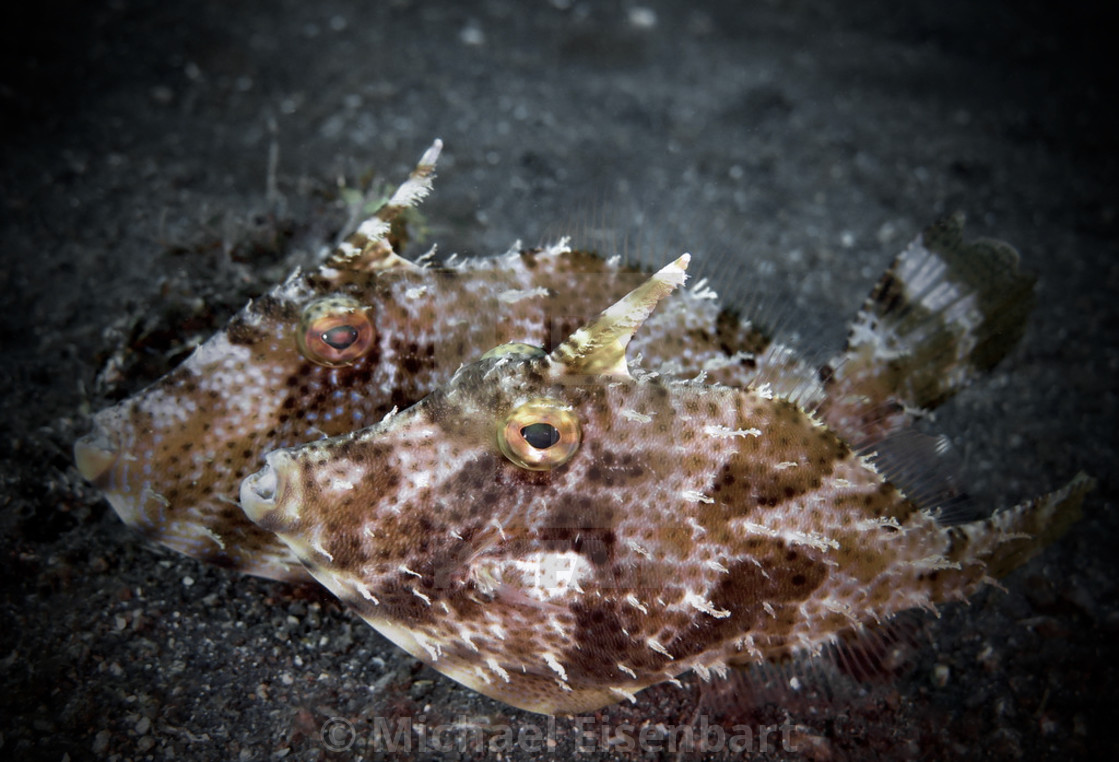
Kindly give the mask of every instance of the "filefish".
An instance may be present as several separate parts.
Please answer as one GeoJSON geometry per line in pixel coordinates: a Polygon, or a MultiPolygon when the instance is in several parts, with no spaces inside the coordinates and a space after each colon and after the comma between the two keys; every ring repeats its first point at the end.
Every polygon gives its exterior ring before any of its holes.
{"type": "MultiPolygon", "coordinates": [[[[566,243],[433,266],[427,254],[415,263],[395,252],[390,226],[428,194],[442,142],[436,141],[389,201],[315,268],[295,273],[247,306],[176,368],[138,394],[94,415],[92,432],[75,443],[75,461],[83,477],[101,489],[123,522],[152,540],[187,555],[242,572],[280,580],[309,581],[310,577],[285,545],[247,520],[237,501],[241,479],[260,468],[265,452],[367,427],[393,411],[406,408],[449,380],[456,368],[495,345],[515,341],[548,346],[646,278],[639,266],[571,249],[566,243]]],[[[704,372],[714,379],[743,384],[801,361],[786,347],[715,301],[713,292],[701,285],[680,295],[643,337],[638,348],[652,368],[687,375],[704,372]]]]}
{"type": "MultiPolygon", "coordinates": [[[[364,430],[269,453],[264,468],[241,484],[241,506],[262,531],[278,536],[320,582],[391,641],[462,685],[518,708],[547,714],[590,712],[693,670],[705,679],[734,667],[820,654],[843,637],[886,623],[899,612],[963,599],[1017,567],[1062,533],[1077,517],[1092,480],[1081,473],[1055,492],[971,522],[953,523],[920,501],[827,418],[876,429],[906,401],[906,376],[931,401],[949,387],[921,380],[927,371],[909,358],[967,358],[977,368],[989,359],[976,332],[1003,319],[983,312],[1000,300],[971,292],[936,250],[951,222],[912,251],[924,268],[894,267],[856,323],[847,347],[852,366],[824,369],[824,395],[778,394],[768,382],[731,385],[676,378],[639,368],[626,354],[658,304],[685,281],[686,254],[551,348],[508,343],[483,354],[416,404],[364,430]],[[873,399],[875,363],[884,377],[873,399]]],[[[987,265],[1009,248],[991,244],[987,265]]]]}

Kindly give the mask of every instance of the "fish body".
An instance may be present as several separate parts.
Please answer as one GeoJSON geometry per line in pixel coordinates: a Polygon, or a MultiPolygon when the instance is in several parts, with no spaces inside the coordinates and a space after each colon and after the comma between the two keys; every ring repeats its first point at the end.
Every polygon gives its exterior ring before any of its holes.
{"type": "Polygon", "coordinates": [[[898,257],[852,323],[845,349],[817,370],[718,301],[703,285],[670,295],[684,280],[687,256],[647,280],[638,269],[560,245],[437,267],[409,262],[395,252],[389,226],[429,192],[438,141],[385,207],[310,272],[297,272],[243,310],[175,370],[135,396],[94,416],[94,431],[75,445],[77,465],[127,523],[166,547],[239,571],[284,580],[322,582],[384,634],[454,679],[512,705],[543,713],[592,710],[693,669],[703,676],[734,666],[814,652],[906,609],[962,598],[1022,562],[1071,523],[1092,480],[1079,476],[1062,490],[977,522],[950,526],[924,489],[913,490],[881,457],[892,437],[999,361],[1020,338],[1034,281],[1017,271],[1017,253],[999,242],[964,243],[957,217],[928,228],[898,257]],[[639,356],[646,370],[629,370],[639,356]]]}
{"type": "MultiPolygon", "coordinates": [[[[379,214],[364,223],[318,267],[296,273],[247,306],[173,371],[136,395],[95,415],[92,433],[77,442],[74,453],[81,474],[101,489],[124,522],[154,541],[195,558],[247,573],[281,580],[310,581],[310,577],[284,544],[246,519],[238,503],[239,482],[262,465],[268,451],[368,427],[395,410],[404,409],[447,381],[458,367],[496,345],[516,341],[549,347],[605,305],[621,297],[646,277],[639,268],[570,249],[564,241],[550,247],[462,261],[454,266],[417,265],[397,255],[390,240],[390,224],[427,194],[441,145],[438,140],[379,214]]],[[[744,384],[759,374],[800,362],[784,348],[710,298],[709,290],[683,291],[635,346],[653,368],[744,384]]]]}
{"type": "MultiPolygon", "coordinates": [[[[415,405],[363,431],[270,453],[264,469],[241,484],[241,507],[260,528],[282,539],[315,577],[388,638],[448,676],[493,698],[536,713],[577,713],[596,709],[693,670],[705,677],[732,667],[819,653],[845,636],[885,622],[901,611],[962,599],[1030,557],[1074,520],[1091,480],[1081,475],[1059,491],[975,522],[947,526],[877,467],[871,455],[827,423],[827,414],[860,432],[859,411],[881,406],[883,399],[853,393],[854,382],[829,399],[827,391],[781,396],[769,384],[722,385],[631,369],[626,350],[658,303],[684,281],[685,255],[551,349],[516,346],[485,354],[415,405]]],[[[956,326],[966,338],[983,324],[982,301],[951,294],[940,277],[941,307],[970,302],[981,305],[975,311],[928,309],[936,325],[956,326]]],[[[915,314],[896,298],[869,334],[854,337],[847,348],[887,347],[895,320],[915,314]]],[[[907,377],[904,340],[894,348],[898,378],[907,377]]],[[[929,293],[911,282],[882,293],[929,293]]],[[[856,367],[831,378],[870,378],[869,371],[856,367]]],[[[895,380],[883,386],[904,401],[906,387],[895,380]]]]}

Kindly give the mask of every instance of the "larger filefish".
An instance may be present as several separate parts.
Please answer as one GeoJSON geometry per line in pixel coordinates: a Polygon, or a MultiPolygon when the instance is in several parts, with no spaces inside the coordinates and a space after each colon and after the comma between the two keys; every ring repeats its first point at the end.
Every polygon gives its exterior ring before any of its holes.
{"type": "Polygon", "coordinates": [[[506,345],[484,355],[416,405],[364,431],[271,453],[266,468],[243,483],[240,501],[251,520],[283,540],[318,579],[385,636],[452,679],[513,706],[540,713],[586,713],[693,670],[705,677],[733,666],[816,653],[846,634],[887,620],[903,610],[962,599],[1029,558],[1073,521],[1092,480],[1080,475],[1059,491],[975,522],[946,527],[802,402],[775,395],[769,385],[735,388],[630,371],[625,350],[659,302],[685,279],[686,254],[551,350],[506,345]]]}

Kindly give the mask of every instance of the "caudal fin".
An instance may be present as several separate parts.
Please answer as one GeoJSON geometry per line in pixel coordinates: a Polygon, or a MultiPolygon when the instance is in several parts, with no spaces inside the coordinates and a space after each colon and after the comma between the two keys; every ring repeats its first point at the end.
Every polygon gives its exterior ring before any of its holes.
{"type": "Polygon", "coordinates": [[[927,228],[890,266],[852,322],[845,350],[822,370],[826,398],[819,410],[829,425],[857,447],[872,444],[907,426],[914,417],[943,403],[980,373],[994,367],[1020,340],[1034,300],[1034,276],[1019,272],[1019,255],[1009,244],[983,239],[965,243],[962,236],[963,214],[953,215],[927,228]]]}

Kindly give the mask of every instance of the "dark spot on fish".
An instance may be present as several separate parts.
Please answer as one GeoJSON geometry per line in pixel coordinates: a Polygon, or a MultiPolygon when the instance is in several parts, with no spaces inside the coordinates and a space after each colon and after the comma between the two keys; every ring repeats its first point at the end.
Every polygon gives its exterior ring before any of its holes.
{"type": "Polygon", "coordinates": [[[411,375],[414,375],[420,371],[423,366],[423,364],[421,360],[413,355],[406,355],[401,359],[401,364],[405,372],[411,375]]]}

